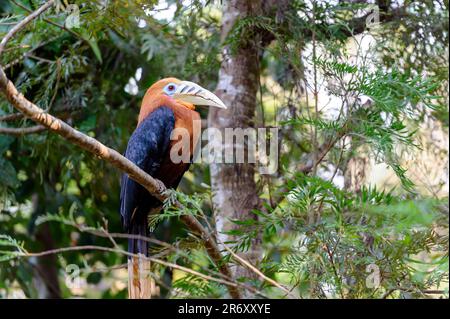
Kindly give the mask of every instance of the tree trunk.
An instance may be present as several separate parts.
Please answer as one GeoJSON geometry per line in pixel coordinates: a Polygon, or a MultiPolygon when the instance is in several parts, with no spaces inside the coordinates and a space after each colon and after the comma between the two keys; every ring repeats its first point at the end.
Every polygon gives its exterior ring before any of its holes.
{"type": "Polygon", "coordinates": [[[369,158],[363,153],[357,153],[355,150],[355,154],[349,160],[346,166],[344,173],[344,188],[348,191],[358,194],[361,192],[361,188],[366,183],[366,179],[367,171],[369,164],[369,158]]]}
{"type": "MultiPolygon", "coordinates": [[[[57,255],[49,255],[38,258],[32,258],[30,261],[34,268],[34,273],[33,282],[37,292],[37,297],[40,299],[59,299],[62,297],[58,277],[58,270],[57,255]]],[[[42,251],[56,249],[49,224],[45,223],[38,226],[33,235],[36,241],[39,245],[42,251]]],[[[38,217],[43,211],[41,206],[42,200],[37,193],[32,195],[33,213],[38,217]]]]}
{"type": "MultiPolygon", "coordinates": [[[[38,299],[59,299],[62,297],[58,279],[58,270],[57,255],[48,255],[36,259],[34,282],[38,295],[38,299]]],[[[42,224],[37,230],[35,236],[36,240],[42,245],[42,251],[51,250],[56,248],[51,234],[49,224],[42,224]]]]}
{"type": "MultiPolygon", "coordinates": [[[[368,175],[370,167],[370,160],[369,155],[366,149],[362,145],[361,140],[355,137],[349,137],[348,135],[347,139],[351,152],[351,156],[347,161],[344,166],[344,189],[348,191],[356,194],[360,194],[362,188],[367,182],[368,175]]],[[[372,103],[369,99],[361,106],[367,109],[371,107],[372,103]]]]}
{"type": "MultiPolygon", "coordinates": [[[[223,47],[223,59],[219,73],[219,79],[216,91],[217,96],[227,105],[228,109],[210,109],[208,120],[208,126],[220,129],[224,138],[225,128],[239,128],[246,129],[254,126],[254,119],[257,102],[256,98],[259,87],[260,65],[259,61],[263,48],[272,40],[271,35],[263,34],[264,31],[255,30],[252,39],[240,44],[236,51],[232,53],[229,46],[223,47]]],[[[255,181],[255,164],[247,162],[247,156],[245,163],[214,163],[210,164],[212,199],[218,237],[221,243],[236,240],[235,236],[227,235],[223,233],[237,227],[230,220],[237,220],[258,219],[251,211],[259,206],[260,202],[255,181]]],[[[232,28],[239,19],[264,14],[279,14],[286,5],[288,1],[265,1],[231,0],[224,3],[221,38],[223,42],[232,28]]],[[[261,256],[261,236],[256,236],[252,241],[251,250],[239,255],[256,266],[261,256]]],[[[231,141],[224,140],[224,154],[235,153],[236,147],[244,147],[244,154],[248,153],[248,144],[236,145],[231,141]]],[[[232,269],[236,277],[247,277],[254,278],[256,274],[241,266],[236,266],[232,269]]]]}
{"type": "MultiPolygon", "coordinates": [[[[209,126],[221,129],[223,138],[225,128],[244,128],[252,127],[256,108],[256,95],[258,90],[259,76],[258,50],[256,45],[248,44],[244,47],[239,47],[235,54],[231,55],[229,46],[225,46],[223,50],[223,61],[220,69],[219,80],[216,93],[228,107],[228,110],[216,109],[211,109],[209,113],[209,126]]],[[[258,207],[259,203],[255,180],[255,165],[251,163],[211,163],[210,168],[213,206],[218,237],[221,242],[235,241],[235,236],[229,236],[223,233],[236,227],[229,219],[241,220],[256,219],[255,215],[250,211],[258,207]]],[[[222,41],[226,37],[238,18],[242,18],[256,14],[260,9],[260,1],[229,1],[224,6],[222,33],[222,41]]],[[[253,264],[257,262],[260,255],[260,238],[255,237],[250,251],[240,255],[253,264]]],[[[234,267],[233,271],[236,277],[249,277],[253,276],[248,270],[242,267],[234,267]]],[[[224,144],[224,154],[234,151],[236,147],[232,143],[224,144]]],[[[244,154],[248,149],[248,145],[244,145],[244,154]]]]}

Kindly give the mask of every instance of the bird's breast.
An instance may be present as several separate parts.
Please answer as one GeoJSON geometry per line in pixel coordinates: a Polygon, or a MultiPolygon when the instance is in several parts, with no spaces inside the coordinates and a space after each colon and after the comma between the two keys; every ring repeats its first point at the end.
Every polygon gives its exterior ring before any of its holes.
{"type": "Polygon", "coordinates": [[[178,185],[184,173],[188,170],[195,150],[197,146],[201,131],[200,116],[197,112],[183,107],[182,109],[174,109],[175,122],[174,129],[171,135],[171,141],[167,151],[161,162],[160,167],[154,177],[160,180],[169,188],[176,188],[178,185]]]}

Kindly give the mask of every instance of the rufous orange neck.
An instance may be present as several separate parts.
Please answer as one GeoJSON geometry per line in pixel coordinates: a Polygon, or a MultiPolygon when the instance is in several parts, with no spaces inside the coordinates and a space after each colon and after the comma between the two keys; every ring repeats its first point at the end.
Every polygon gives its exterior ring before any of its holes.
{"type": "Polygon", "coordinates": [[[138,125],[151,113],[157,108],[162,106],[166,106],[174,110],[174,111],[179,108],[186,108],[191,110],[195,110],[195,106],[193,104],[177,100],[174,99],[168,96],[163,94],[159,94],[155,96],[146,94],[142,102],[140,111],[138,119],[138,125]]]}

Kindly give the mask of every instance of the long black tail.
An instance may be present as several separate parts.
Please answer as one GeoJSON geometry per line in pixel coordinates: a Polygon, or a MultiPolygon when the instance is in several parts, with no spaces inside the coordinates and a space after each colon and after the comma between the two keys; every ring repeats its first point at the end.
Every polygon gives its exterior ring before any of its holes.
{"type": "MultiPolygon", "coordinates": [[[[149,246],[147,241],[141,239],[129,238],[128,241],[128,252],[135,254],[141,254],[147,257],[149,256],[149,246]]],[[[131,235],[138,235],[142,237],[149,237],[148,222],[146,216],[141,218],[134,220],[130,226],[129,233],[131,235]]]]}

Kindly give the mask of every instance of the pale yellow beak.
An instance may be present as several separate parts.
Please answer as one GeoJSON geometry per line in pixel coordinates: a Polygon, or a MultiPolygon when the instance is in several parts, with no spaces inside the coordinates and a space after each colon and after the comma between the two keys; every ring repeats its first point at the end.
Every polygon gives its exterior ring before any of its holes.
{"type": "Polygon", "coordinates": [[[181,101],[200,106],[211,106],[220,108],[227,109],[224,103],[214,94],[208,90],[205,89],[195,83],[187,81],[183,81],[178,84],[176,92],[173,94],[173,98],[177,99],[181,101]]]}

